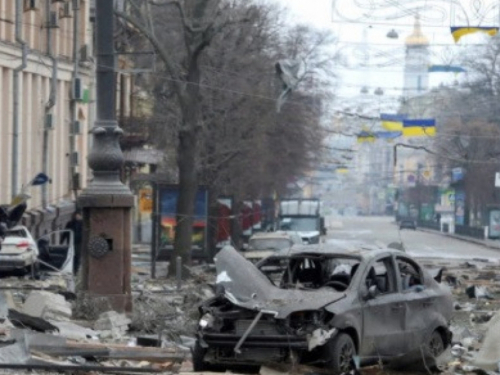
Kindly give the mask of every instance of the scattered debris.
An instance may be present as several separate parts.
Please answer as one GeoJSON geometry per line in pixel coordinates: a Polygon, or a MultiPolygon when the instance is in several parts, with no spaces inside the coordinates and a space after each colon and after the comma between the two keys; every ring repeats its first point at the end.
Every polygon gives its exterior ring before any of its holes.
{"type": "Polygon", "coordinates": [[[65,300],[65,298],[61,295],[44,291],[34,291],[29,294],[23,306],[22,312],[28,315],[45,319],[58,320],[66,320],[71,318],[72,312],[71,304],[65,300]]]}

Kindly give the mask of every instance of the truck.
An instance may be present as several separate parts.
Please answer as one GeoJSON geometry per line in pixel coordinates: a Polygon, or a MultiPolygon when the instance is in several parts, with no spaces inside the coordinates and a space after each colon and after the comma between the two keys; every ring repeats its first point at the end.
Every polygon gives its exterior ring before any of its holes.
{"type": "Polygon", "coordinates": [[[321,203],[319,199],[282,199],[279,204],[278,223],[278,229],[284,231],[298,232],[305,244],[318,244],[320,240],[320,236],[326,234],[324,219],[321,215],[321,203]]]}

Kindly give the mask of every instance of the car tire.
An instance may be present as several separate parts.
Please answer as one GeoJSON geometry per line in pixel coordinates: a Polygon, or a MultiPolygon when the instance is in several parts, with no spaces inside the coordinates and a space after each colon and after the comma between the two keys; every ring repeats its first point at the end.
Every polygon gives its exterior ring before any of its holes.
{"type": "Polygon", "coordinates": [[[441,334],[438,330],[435,330],[430,337],[429,341],[428,342],[428,347],[429,353],[432,357],[436,358],[437,357],[445,351],[446,347],[446,345],[441,334]]]}
{"type": "Polygon", "coordinates": [[[326,367],[334,373],[332,374],[342,374],[353,370],[353,362],[352,357],[356,356],[356,348],[353,340],[347,333],[341,333],[325,345],[325,353],[326,367]]]}
{"type": "Polygon", "coordinates": [[[192,352],[192,356],[193,370],[196,372],[201,372],[205,371],[210,372],[225,372],[226,368],[223,366],[210,364],[204,361],[204,358],[207,350],[203,348],[197,339],[195,345],[191,352],[192,352]]]}

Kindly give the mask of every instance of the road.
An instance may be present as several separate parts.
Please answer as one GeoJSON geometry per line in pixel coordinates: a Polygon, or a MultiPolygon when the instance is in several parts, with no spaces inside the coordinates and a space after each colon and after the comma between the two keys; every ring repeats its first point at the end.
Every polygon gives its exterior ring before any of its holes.
{"type": "Polygon", "coordinates": [[[334,224],[332,229],[328,229],[327,242],[334,243],[339,240],[360,240],[368,243],[386,246],[392,242],[402,242],[407,252],[415,257],[422,258],[456,259],[467,260],[477,258],[498,262],[500,261],[500,250],[490,249],[484,246],[448,237],[443,235],[420,231],[407,230],[407,229],[400,231],[395,223],[393,218],[387,217],[340,217],[333,219],[334,224]]]}

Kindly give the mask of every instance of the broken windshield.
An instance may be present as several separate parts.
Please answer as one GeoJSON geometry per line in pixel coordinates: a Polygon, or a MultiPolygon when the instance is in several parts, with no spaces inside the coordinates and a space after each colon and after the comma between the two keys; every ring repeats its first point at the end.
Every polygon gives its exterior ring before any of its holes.
{"type": "Polygon", "coordinates": [[[275,285],[284,288],[315,289],[323,287],[331,287],[336,289],[342,291],[348,288],[360,262],[358,258],[343,256],[325,256],[314,254],[302,254],[289,257],[270,257],[260,263],[258,267],[275,285]]]}
{"type": "Polygon", "coordinates": [[[318,229],[318,222],[316,218],[298,218],[292,217],[294,218],[284,218],[280,223],[280,228],[281,230],[302,232],[315,231],[319,230],[318,229]]]}

